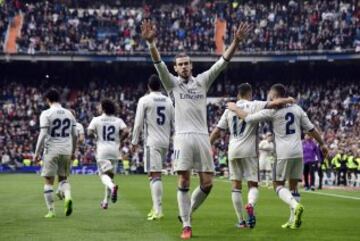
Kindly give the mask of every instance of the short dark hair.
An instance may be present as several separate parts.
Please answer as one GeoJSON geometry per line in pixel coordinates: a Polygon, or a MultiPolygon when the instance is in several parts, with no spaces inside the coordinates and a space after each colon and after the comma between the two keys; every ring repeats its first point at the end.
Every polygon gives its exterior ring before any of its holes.
{"type": "MultiPolygon", "coordinates": [[[[174,58],[173,63],[175,67],[176,64],[176,59],[180,58],[189,57],[190,59],[190,57],[187,53],[183,52],[181,52],[177,54],[176,55],[174,58]]],[[[191,60],[190,61],[191,63],[191,60]]]]}
{"type": "Polygon", "coordinates": [[[271,88],[271,90],[275,91],[277,96],[280,97],[286,97],[287,95],[287,90],[285,86],[283,84],[277,83],[278,84],[274,84],[271,88]]]}
{"type": "Polygon", "coordinates": [[[101,107],[103,111],[106,115],[112,115],[116,114],[116,109],[117,109],[115,104],[112,100],[108,99],[103,99],[101,102],[101,107]]]}
{"type": "Polygon", "coordinates": [[[149,79],[148,81],[148,85],[151,90],[154,91],[159,91],[161,87],[161,83],[159,78],[156,74],[152,74],[149,79]]]}
{"type": "Polygon", "coordinates": [[[51,103],[55,102],[59,102],[60,100],[60,95],[58,91],[56,89],[52,88],[50,89],[46,92],[44,96],[46,100],[47,98],[51,103]]]}
{"type": "Polygon", "coordinates": [[[243,83],[239,85],[238,90],[238,94],[240,97],[244,97],[245,96],[250,92],[252,92],[252,86],[248,83],[243,83]]]}

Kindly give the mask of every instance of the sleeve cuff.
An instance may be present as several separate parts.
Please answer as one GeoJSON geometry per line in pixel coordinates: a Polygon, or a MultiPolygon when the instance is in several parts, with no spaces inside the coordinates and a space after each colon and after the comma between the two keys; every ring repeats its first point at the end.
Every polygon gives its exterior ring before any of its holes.
{"type": "Polygon", "coordinates": [[[225,62],[230,62],[230,59],[226,59],[223,55],[222,58],[225,62]]]}

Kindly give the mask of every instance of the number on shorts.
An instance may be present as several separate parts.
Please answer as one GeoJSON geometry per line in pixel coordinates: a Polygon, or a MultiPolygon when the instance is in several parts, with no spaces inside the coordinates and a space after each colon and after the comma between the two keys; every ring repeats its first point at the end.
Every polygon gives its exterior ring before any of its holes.
{"type": "Polygon", "coordinates": [[[165,119],[166,119],[164,111],[165,111],[165,107],[163,106],[158,106],[157,109],[157,118],[156,120],[158,125],[163,125],[165,123],[165,119]]]}
{"type": "Polygon", "coordinates": [[[294,128],[293,130],[291,126],[295,123],[294,122],[295,118],[293,113],[290,112],[285,115],[285,120],[287,121],[286,126],[286,135],[293,134],[296,132],[294,128]]]}
{"type": "Polygon", "coordinates": [[[106,141],[115,141],[115,135],[114,137],[115,131],[115,126],[111,125],[104,125],[103,128],[103,140],[106,141]]]}
{"type": "Polygon", "coordinates": [[[71,125],[70,119],[67,118],[62,120],[60,119],[55,119],[52,123],[52,128],[50,133],[51,137],[68,137],[70,134],[69,129],[70,131],[70,123],[71,125]]]}
{"type": "Polygon", "coordinates": [[[246,127],[246,122],[243,120],[242,119],[240,129],[238,134],[238,122],[239,118],[236,116],[234,116],[233,119],[233,131],[234,137],[236,137],[242,135],[246,127]]]}

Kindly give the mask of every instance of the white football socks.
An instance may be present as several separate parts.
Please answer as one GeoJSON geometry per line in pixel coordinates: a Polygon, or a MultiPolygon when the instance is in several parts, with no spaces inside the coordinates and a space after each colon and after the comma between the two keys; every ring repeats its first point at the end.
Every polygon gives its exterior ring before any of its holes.
{"type": "Polygon", "coordinates": [[[259,194],[258,188],[256,187],[251,187],[248,192],[248,203],[252,205],[254,207],[257,201],[259,194]]]}
{"type": "Polygon", "coordinates": [[[291,208],[295,209],[298,203],[292,195],[290,191],[286,188],[283,186],[278,186],[276,189],[277,195],[278,193],[279,198],[289,205],[291,208]]]}
{"type": "Polygon", "coordinates": [[[59,190],[64,193],[65,199],[67,200],[71,199],[71,187],[69,182],[67,181],[69,180],[64,180],[59,183],[59,190]]]}
{"type": "Polygon", "coordinates": [[[54,205],[53,186],[51,185],[45,184],[44,187],[44,196],[45,202],[49,211],[55,211],[54,205]]]}
{"type": "Polygon", "coordinates": [[[105,203],[109,203],[110,198],[111,194],[111,189],[109,189],[106,185],[105,187],[105,193],[103,202],[105,203]]]}
{"type": "MultiPolygon", "coordinates": [[[[290,208],[290,215],[289,222],[294,222],[295,213],[295,209],[291,207],[290,208]]],[[[297,192],[292,192],[292,195],[295,200],[299,203],[300,203],[301,197],[299,193],[297,192]]]]}
{"type": "Polygon", "coordinates": [[[163,187],[162,183],[161,178],[153,178],[150,183],[151,193],[153,204],[153,208],[156,214],[160,215],[161,213],[162,215],[162,203],[163,187]]]}
{"type": "Polygon", "coordinates": [[[189,188],[178,188],[177,194],[177,198],[180,216],[182,220],[183,224],[183,228],[184,227],[188,226],[191,227],[190,212],[191,208],[190,210],[191,202],[190,197],[188,191],[189,193],[189,188]]]}
{"type": "Polygon", "coordinates": [[[201,186],[199,186],[192,192],[191,199],[191,213],[192,213],[199,208],[204,201],[207,197],[209,193],[210,192],[205,192],[201,186]]]}
{"type": "Polygon", "coordinates": [[[108,175],[104,174],[103,173],[100,177],[103,184],[111,190],[113,189],[115,185],[112,180],[108,175]]]}
{"type": "Polygon", "coordinates": [[[240,189],[233,189],[232,192],[231,196],[233,205],[238,219],[239,223],[243,221],[243,212],[242,214],[243,206],[242,193],[240,189]]]}

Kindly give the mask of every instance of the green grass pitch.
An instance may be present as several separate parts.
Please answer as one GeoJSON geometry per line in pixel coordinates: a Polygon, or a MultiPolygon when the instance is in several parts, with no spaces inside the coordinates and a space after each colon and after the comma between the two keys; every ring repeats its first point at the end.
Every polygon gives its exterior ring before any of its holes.
{"type": "MultiPolygon", "coordinates": [[[[63,201],[56,201],[57,218],[49,220],[42,217],[47,213],[42,195],[43,181],[41,177],[34,175],[0,175],[0,241],[7,241],[103,241],[118,240],[141,241],[180,240],[179,235],[181,230],[181,226],[177,219],[178,209],[176,199],[176,177],[164,177],[164,198],[163,202],[165,219],[158,221],[147,221],[146,216],[151,206],[148,181],[146,176],[116,176],[119,186],[119,200],[107,210],[100,210],[99,204],[104,192],[102,184],[97,176],[72,176],[71,179],[74,208],[73,216],[67,217],[63,214],[63,201]]],[[[193,240],[224,240],[229,241],[236,240],[273,241],[343,240],[360,240],[360,192],[347,193],[327,190],[323,192],[335,194],[339,193],[339,197],[318,195],[310,193],[302,193],[302,202],[305,208],[303,225],[300,230],[284,230],[279,226],[287,220],[289,213],[288,207],[277,197],[273,190],[261,188],[259,201],[256,208],[257,220],[257,227],[252,230],[239,230],[234,227],[236,220],[230,197],[230,183],[224,180],[216,179],[211,195],[193,216],[193,240]],[[354,199],[343,198],[344,194],[354,199]]],[[[192,188],[198,183],[198,178],[193,178],[192,188]]]]}

